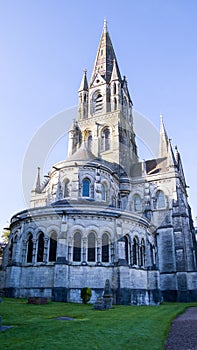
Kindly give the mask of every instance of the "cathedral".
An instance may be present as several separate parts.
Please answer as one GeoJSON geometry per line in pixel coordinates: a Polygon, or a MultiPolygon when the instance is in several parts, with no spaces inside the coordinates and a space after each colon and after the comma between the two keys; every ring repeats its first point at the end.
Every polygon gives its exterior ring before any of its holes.
{"type": "Polygon", "coordinates": [[[175,301],[182,302],[197,301],[197,285],[196,246],[195,233],[188,200],[187,189],[180,154],[177,148],[173,149],[162,120],[160,127],[160,141],[158,145],[158,158],[140,161],[138,155],[133,122],[133,105],[128,88],[127,81],[121,74],[105,20],[91,76],[89,82],[85,70],[78,91],[78,114],[69,129],[68,152],[67,159],[56,163],[42,182],[39,167],[31,197],[30,208],[18,213],[11,218],[9,242],[4,251],[1,273],[4,293],[7,297],[45,297],[54,301],[81,302],[80,294],[83,287],[89,287],[92,291],[92,303],[102,296],[106,280],[109,280],[112,291],[114,304],[135,305],[156,305],[164,301],[175,301]]]}

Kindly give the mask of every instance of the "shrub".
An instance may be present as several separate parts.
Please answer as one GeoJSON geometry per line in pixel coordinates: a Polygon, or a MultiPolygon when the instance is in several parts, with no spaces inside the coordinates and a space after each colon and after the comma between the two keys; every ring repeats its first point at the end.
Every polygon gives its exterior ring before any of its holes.
{"type": "Polygon", "coordinates": [[[87,304],[91,298],[92,294],[92,292],[90,288],[86,287],[84,287],[83,289],[82,287],[81,294],[81,298],[84,304],[87,304]]]}

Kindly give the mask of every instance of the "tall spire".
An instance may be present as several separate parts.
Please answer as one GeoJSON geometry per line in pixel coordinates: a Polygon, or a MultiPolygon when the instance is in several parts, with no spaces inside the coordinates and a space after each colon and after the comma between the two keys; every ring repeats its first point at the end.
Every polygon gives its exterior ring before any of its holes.
{"type": "MultiPolygon", "coordinates": [[[[102,33],[100,41],[98,48],[96,57],[90,83],[91,86],[95,78],[98,73],[104,78],[107,83],[109,83],[111,78],[114,63],[114,59],[115,59],[117,63],[116,57],[111,40],[109,34],[107,27],[107,23],[105,19],[102,33]]],[[[120,72],[117,64],[117,69],[118,75],[120,78],[120,72]]]]}
{"type": "Polygon", "coordinates": [[[162,115],[160,115],[160,136],[159,153],[159,157],[167,157],[168,153],[168,139],[166,131],[164,126],[163,119],[162,115]]]}
{"type": "Polygon", "coordinates": [[[80,92],[81,91],[85,91],[83,90],[88,91],[88,87],[87,76],[87,71],[85,68],[84,71],[83,77],[81,82],[80,87],[78,91],[80,92]]]}

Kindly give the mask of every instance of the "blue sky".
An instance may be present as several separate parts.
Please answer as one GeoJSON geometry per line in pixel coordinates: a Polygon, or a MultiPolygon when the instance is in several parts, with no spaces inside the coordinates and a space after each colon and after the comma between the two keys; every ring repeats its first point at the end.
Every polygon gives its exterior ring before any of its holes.
{"type": "MultiPolygon", "coordinates": [[[[193,217],[197,216],[197,191],[196,180],[197,166],[196,157],[197,141],[196,130],[197,54],[196,38],[197,34],[197,2],[193,0],[154,0],[91,1],[35,0],[0,0],[0,118],[1,122],[0,135],[0,162],[1,204],[0,227],[5,227],[13,214],[26,207],[23,197],[21,173],[26,150],[33,136],[43,123],[59,112],[77,104],[77,92],[84,68],[87,68],[89,79],[91,73],[103,25],[103,19],[107,18],[109,31],[115,50],[122,75],[126,75],[135,109],[151,120],[155,127],[159,127],[159,116],[162,112],[167,131],[173,145],[177,144],[182,156],[187,182],[189,186],[189,200],[193,210],[193,217]]],[[[53,163],[66,158],[67,152],[66,140],[63,139],[47,159],[45,167],[50,167],[53,163]]]]}

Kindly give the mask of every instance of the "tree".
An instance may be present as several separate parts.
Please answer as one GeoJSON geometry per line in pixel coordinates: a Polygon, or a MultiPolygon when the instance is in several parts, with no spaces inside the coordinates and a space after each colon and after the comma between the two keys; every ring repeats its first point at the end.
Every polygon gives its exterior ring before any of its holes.
{"type": "Polygon", "coordinates": [[[82,288],[81,293],[81,298],[84,304],[87,304],[90,299],[91,299],[92,293],[91,289],[87,287],[83,287],[85,288],[82,288]]]}
{"type": "Polygon", "coordinates": [[[3,232],[1,236],[1,240],[2,238],[3,243],[7,244],[8,242],[8,238],[10,234],[10,229],[9,228],[5,228],[4,227],[3,232]]]}

